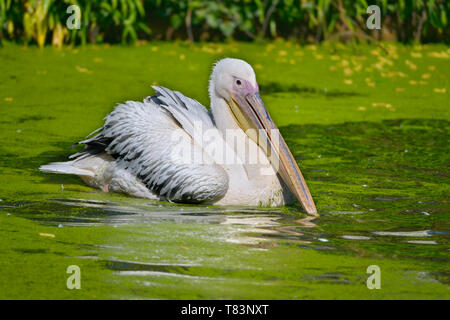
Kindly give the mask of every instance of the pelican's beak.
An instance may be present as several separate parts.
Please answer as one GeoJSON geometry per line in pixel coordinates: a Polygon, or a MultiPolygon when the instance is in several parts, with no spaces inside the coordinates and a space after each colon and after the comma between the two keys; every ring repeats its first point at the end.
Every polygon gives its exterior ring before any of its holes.
{"type": "Polygon", "coordinates": [[[314,202],[300,170],[293,156],[275,124],[271,118],[259,94],[258,85],[255,89],[247,80],[241,80],[239,86],[235,85],[231,94],[230,108],[240,126],[249,136],[253,140],[265,151],[270,160],[273,167],[278,172],[285,183],[296,197],[304,209],[309,214],[318,216],[314,202]],[[254,134],[256,128],[258,135],[254,134]]]}

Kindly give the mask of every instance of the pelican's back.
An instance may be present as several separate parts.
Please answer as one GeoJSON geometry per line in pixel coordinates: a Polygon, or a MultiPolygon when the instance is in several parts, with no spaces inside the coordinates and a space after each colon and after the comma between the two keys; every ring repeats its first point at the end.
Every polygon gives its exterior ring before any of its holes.
{"type": "Polygon", "coordinates": [[[158,95],[146,98],[143,102],[128,101],[116,107],[106,118],[105,125],[95,132],[95,136],[78,142],[85,145],[85,149],[71,156],[72,161],[55,163],[39,167],[45,172],[76,174],[83,178],[88,184],[106,191],[118,191],[142,197],[164,199],[177,202],[212,202],[223,197],[228,188],[228,175],[222,167],[214,162],[194,140],[193,129],[194,122],[199,121],[207,128],[214,127],[212,120],[205,107],[196,101],[166,88],[154,87],[158,95]],[[194,159],[201,159],[201,163],[184,159],[183,155],[177,154],[176,150],[191,150],[194,159]]]}

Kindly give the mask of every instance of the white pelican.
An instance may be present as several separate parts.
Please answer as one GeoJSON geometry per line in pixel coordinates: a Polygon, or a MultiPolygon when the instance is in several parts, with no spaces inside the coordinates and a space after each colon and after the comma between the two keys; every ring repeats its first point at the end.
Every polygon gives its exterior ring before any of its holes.
{"type": "Polygon", "coordinates": [[[255,74],[251,66],[243,60],[226,58],[216,63],[210,78],[209,89],[211,113],[197,101],[189,98],[176,91],[154,86],[156,96],[146,97],[143,102],[128,101],[117,106],[107,117],[103,127],[95,131],[79,144],[85,144],[84,150],[71,156],[72,161],[51,163],[40,167],[41,171],[78,175],[89,185],[107,192],[121,192],[137,197],[191,203],[207,203],[219,205],[278,206],[291,203],[297,198],[307,213],[317,215],[314,202],[296,162],[261,100],[255,74]],[[185,149],[199,161],[183,161],[174,149],[185,149]],[[199,128],[210,133],[206,139],[196,133],[199,128]],[[257,163],[247,160],[253,156],[257,156],[257,163]],[[234,161],[222,161],[224,156],[234,161]],[[228,138],[231,131],[233,144],[228,138]],[[177,138],[173,138],[175,131],[177,138]]]}

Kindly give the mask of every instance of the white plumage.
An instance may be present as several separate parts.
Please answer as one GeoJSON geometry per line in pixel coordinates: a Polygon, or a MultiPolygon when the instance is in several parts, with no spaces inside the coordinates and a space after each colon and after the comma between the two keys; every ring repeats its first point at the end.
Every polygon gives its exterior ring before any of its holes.
{"type": "Polygon", "coordinates": [[[79,143],[87,145],[84,150],[71,156],[68,162],[51,163],[40,167],[43,172],[63,173],[79,175],[88,185],[107,191],[125,193],[136,197],[192,203],[211,203],[222,205],[279,206],[293,201],[294,197],[271,164],[268,157],[262,148],[247,136],[232,110],[226,103],[231,103],[233,90],[243,82],[257,91],[257,85],[253,70],[245,61],[234,59],[224,59],[216,64],[211,77],[209,89],[211,101],[211,113],[197,101],[189,98],[178,92],[161,87],[153,87],[157,95],[145,98],[143,102],[128,101],[117,106],[106,118],[104,126],[79,143]],[[232,129],[236,139],[244,141],[245,150],[237,150],[226,141],[227,129],[232,129]],[[245,160],[249,152],[255,153],[264,161],[254,164],[248,164],[245,160]],[[190,150],[190,159],[201,159],[201,161],[184,161],[185,154],[174,152],[179,149],[190,150]],[[224,163],[223,158],[224,154],[244,161],[224,163]],[[198,127],[209,132],[208,140],[198,134],[198,127]]]}

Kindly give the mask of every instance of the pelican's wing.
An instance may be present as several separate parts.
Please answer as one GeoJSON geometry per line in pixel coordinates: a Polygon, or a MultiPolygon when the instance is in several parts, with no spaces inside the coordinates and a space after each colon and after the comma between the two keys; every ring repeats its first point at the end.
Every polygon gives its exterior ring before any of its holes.
{"type": "Polygon", "coordinates": [[[194,138],[195,134],[194,132],[196,124],[201,124],[205,130],[215,128],[213,120],[211,115],[205,107],[197,101],[185,96],[177,91],[173,91],[164,87],[152,86],[156,93],[156,96],[146,98],[146,101],[152,100],[165,109],[170,112],[186,131],[194,138]]]}
{"type": "Polygon", "coordinates": [[[228,188],[228,176],[224,169],[215,162],[194,140],[194,124],[200,122],[207,128],[214,128],[213,121],[205,107],[196,101],[186,97],[181,94],[162,87],[155,87],[156,96],[148,97],[142,102],[129,101],[116,107],[107,117],[101,132],[94,136],[80,142],[87,146],[83,152],[74,156],[80,157],[104,150],[115,158],[119,166],[133,173],[152,191],[161,197],[171,201],[192,202],[210,202],[219,198],[225,194],[228,188]]]}

